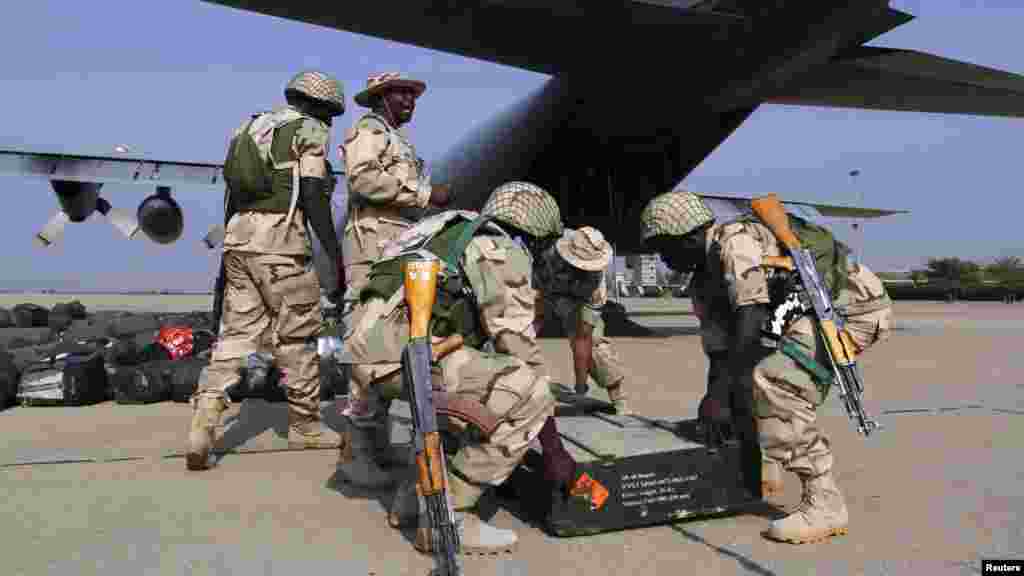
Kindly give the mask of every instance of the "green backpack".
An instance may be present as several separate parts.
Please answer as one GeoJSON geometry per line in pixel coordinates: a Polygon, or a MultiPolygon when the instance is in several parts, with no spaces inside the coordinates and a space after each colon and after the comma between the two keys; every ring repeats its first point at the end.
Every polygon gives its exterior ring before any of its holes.
{"type": "MultiPolygon", "coordinates": [[[[419,222],[422,228],[436,228],[425,242],[415,240],[416,234],[409,234],[414,240],[406,248],[410,250],[426,250],[440,257],[446,272],[439,275],[435,302],[432,310],[431,333],[436,336],[445,337],[455,333],[463,334],[467,347],[479,348],[486,339],[480,326],[475,298],[468,285],[468,280],[464,277],[460,261],[465,248],[476,234],[494,234],[482,227],[490,221],[490,216],[480,216],[470,220],[468,216],[456,217],[443,213],[434,218],[447,220],[440,227],[434,226],[432,219],[419,222]]],[[[403,284],[402,264],[410,257],[402,255],[397,257],[378,260],[372,265],[367,284],[358,295],[362,302],[374,297],[388,300],[403,284]]]]}
{"type": "MultiPolygon", "coordinates": [[[[236,208],[274,202],[273,171],[291,168],[293,173],[293,180],[298,181],[298,169],[297,162],[292,161],[275,164],[272,155],[272,147],[275,133],[285,126],[301,120],[303,116],[292,108],[284,107],[273,111],[255,114],[236,131],[229,147],[223,170],[224,178],[230,192],[230,203],[236,208]]],[[[294,189],[298,189],[297,183],[293,183],[294,189]]]]}
{"type": "MultiPolygon", "coordinates": [[[[837,298],[840,292],[846,285],[848,275],[847,260],[851,252],[848,246],[836,239],[830,230],[791,213],[787,213],[790,228],[800,241],[801,245],[811,253],[819,276],[825,284],[833,300],[837,298]]],[[[749,215],[743,218],[744,221],[754,221],[764,224],[754,215],[749,215]]]]}

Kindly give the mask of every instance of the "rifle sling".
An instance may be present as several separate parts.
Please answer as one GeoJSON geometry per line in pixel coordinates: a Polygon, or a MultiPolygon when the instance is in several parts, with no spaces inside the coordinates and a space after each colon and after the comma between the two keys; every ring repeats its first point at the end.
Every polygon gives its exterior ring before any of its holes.
{"type": "Polygon", "coordinates": [[[479,402],[461,395],[449,393],[435,388],[433,394],[434,405],[438,414],[450,418],[454,418],[473,425],[483,434],[483,440],[488,439],[497,429],[501,421],[492,411],[479,402]]]}
{"type": "Polygon", "coordinates": [[[800,345],[788,337],[782,337],[779,348],[783,354],[790,358],[800,366],[809,372],[821,394],[823,403],[826,398],[834,379],[833,373],[802,350],[800,345]]]}

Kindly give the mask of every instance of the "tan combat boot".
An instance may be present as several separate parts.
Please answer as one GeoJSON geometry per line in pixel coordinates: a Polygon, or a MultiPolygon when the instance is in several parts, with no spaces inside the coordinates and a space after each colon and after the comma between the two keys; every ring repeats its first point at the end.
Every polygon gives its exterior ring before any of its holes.
{"type": "Polygon", "coordinates": [[[763,500],[769,500],[781,496],[784,485],[782,474],[782,468],[780,464],[772,461],[762,460],[761,469],[761,488],[763,500]]]}
{"type": "Polygon", "coordinates": [[[338,471],[352,483],[363,488],[383,488],[394,485],[394,479],[386,470],[382,469],[377,461],[377,440],[378,429],[374,427],[362,427],[354,425],[350,419],[346,425],[346,442],[339,454],[338,471]]]}
{"type": "MultiPolygon", "coordinates": [[[[454,511],[454,518],[460,541],[460,554],[490,554],[498,552],[513,552],[517,546],[518,538],[514,531],[496,528],[483,521],[474,511],[483,491],[480,487],[472,485],[450,472],[448,474],[450,494],[454,511]]],[[[432,533],[425,507],[421,507],[414,547],[422,553],[432,553],[432,533]]]]}
{"type": "Polygon", "coordinates": [[[186,455],[186,466],[188,470],[204,470],[209,468],[208,458],[215,441],[215,429],[219,426],[222,413],[228,408],[224,399],[210,396],[199,396],[192,398],[193,413],[190,425],[186,455]]]}
{"type": "Polygon", "coordinates": [[[631,414],[627,401],[627,395],[620,381],[620,383],[607,388],[608,397],[614,408],[617,415],[627,415],[631,414]]]}
{"type": "Polygon", "coordinates": [[[780,520],[773,521],[765,536],[773,539],[798,544],[819,541],[832,536],[846,534],[848,525],[848,514],[843,497],[829,472],[816,477],[800,476],[803,483],[803,497],[800,506],[791,514],[780,520]]]}
{"type": "Polygon", "coordinates": [[[301,415],[290,410],[289,418],[288,444],[290,449],[318,449],[337,448],[341,447],[341,439],[333,430],[324,427],[318,418],[301,415]]]}

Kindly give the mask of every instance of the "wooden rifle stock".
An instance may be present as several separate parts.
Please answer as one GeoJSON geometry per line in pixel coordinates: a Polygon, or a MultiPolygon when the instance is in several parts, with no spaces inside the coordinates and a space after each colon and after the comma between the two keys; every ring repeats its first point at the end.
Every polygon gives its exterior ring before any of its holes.
{"type": "Polygon", "coordinates": [[[776,194],[771,194],[751,200],[751,206],[753,211],[758,217],[789,250],[797,250],[801,248],[801,244],[799,240],[789,227],[789,218],[776,194]]]}
{"type": "Polygon", "coordinates": [[[461,346],[461,337],[444,340],[435,351],[430,344],[431,316],[436,297],[437,279],[441,263],[437,258],[409,259],[402,264],[403,281],[410,322],[410,340],[403,354],[403,368],[412,403],[416,445],[417,491],[424,500],[430,528],[422,527],[417,531],[417,540],[423,550],[428,543],[438,564],[438,576],[456,576],[462,573],[457,556],[460,547],[458,535],[448,497],[447,475],[441,437],[437,425],[437,412],[433,402],[430,363],[461,346]]]}

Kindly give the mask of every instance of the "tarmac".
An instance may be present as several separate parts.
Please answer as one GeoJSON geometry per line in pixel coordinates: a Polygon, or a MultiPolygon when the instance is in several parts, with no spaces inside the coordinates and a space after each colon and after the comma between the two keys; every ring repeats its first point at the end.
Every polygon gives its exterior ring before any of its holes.
{"type": "MultiPolygon", "coordinates": [[[[833,441],[836,480],[845,495],[851,518],[850,533],[822,543],[797,546],[772,542],[760,534],[779,513],[764,505],[740,514],[575,538],[553,538],[500,508],[492,521],[499,527],[517,529],[521,541],[516,554],[465,559],[465,575],[586,574],[752,574],[757,576],[815,574],[981,574],[981,558],[1024,558],[1024,458],[1020,458],[1024,424],[1024,306],[995,303],[897,302],[895,332],[862,358],[866,409],[885,427],[868,438],[859,436],[833,391],[819,418],[833,441]]],[[[254,574],[427,575],[433,561],[411,548],[411,535],[388,528],[384,511],[392,495],[355,489],[336,474],[337,451],[286,451],[284,407],[251,400],[227,412],[224,445],[231,448],[210,471],[187,472],[181,456],[190,414],[187,404],[124,406],[108,403],[80,408],[16,407],[0,412],[0,481],[6,496],[0,506],[4,527],[0,548],[4,574],[254,574]]],[[[655,332],[648,337],[615,337],[612,341],[632,371],[629,381],[632,408],[643,416],[674,421],[692,419],[704,390],[705,362],[687,300],[623,299],[628,311],[642,311],[632,319],[655,332]],[[674,315],[647,315],[661,308],[674,315]]],[[[0,296],[0,307],[27,301],[45,305],[78,298],[93,311],[103,308],[176,311],[208,308],[210,297],[7,295],[0,296]]],[[[572,385],[571,355],[565,340],[540,340],[554,380],[572,385]]],[[[796,477],[788,476],[781,506],[797,505],[801,493],[796,477]]],[[[339,424],[331,403],[322,404],[328,426],[339,424]]]]}

